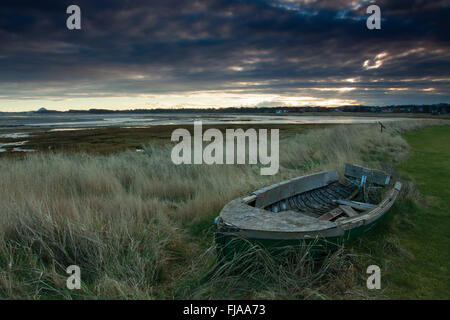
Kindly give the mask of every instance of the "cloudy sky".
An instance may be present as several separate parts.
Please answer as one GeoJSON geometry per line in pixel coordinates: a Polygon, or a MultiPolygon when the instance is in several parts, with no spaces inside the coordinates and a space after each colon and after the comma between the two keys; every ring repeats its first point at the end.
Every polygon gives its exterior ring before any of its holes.
{"type": "Polygon", "coordinates": [[[413,104],[450,102],[450,0],[385,0],[369,1],[347,0],[207,0],[164,0],[38,1],[2,0],[0,4],[0,111],[34,110],[41,107],[60,110],[98,108],[120,109],[170,107],[285,106],[312,106],[413,104]],[[367,6],[377,4],[381,9],[381,30],[370,30],[366,28],[367,6]],[[81,8],[81,30],[67,30],[67,6],[75,4],[81,8]]]}

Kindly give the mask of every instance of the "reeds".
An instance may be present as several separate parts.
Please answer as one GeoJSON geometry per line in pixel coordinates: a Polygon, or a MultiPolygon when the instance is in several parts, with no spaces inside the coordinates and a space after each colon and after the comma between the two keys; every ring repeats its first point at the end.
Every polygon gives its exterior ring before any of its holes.
{"type": "MultiPolygon", "coordinates": [[[[170,159],[171,146],[148,146],[141,154],[130,151],[108,156],[82,154],[32,154],[22,160],[1,158],[0,163],[0,283],[0,298],[176,298],[241,297],[249,294],[252,298],[322,298],[333,297],[332,278],[343,280],[342,275],[336,276],[348,257],[342,250],[329,257],[322,267],[306,259],[304,254],[297,252],[277,260],[260,248],[254,248],[241,257],[221,267],[216,266],[211,230],[212,220],[229,200],[263,186],[289,178],[325,169],[340,169],[345,162],[356,163],[386,170],[393,173],[394,164],[408,155],[408,146],[399,133],[426,125],[429,121],[390,122],[382,134],[376,125],[347,125],[324,129],[316,129],[280,141],[280,172],[275,176],[260,176],[256,165],[174,165],[170,159]],[[83,288],[77,292],[65,289],[65,269],[72,264],[79,265],[82,271],[83,288]]],[[[352,282],[342,284],[345,291],[352,282]]]]}

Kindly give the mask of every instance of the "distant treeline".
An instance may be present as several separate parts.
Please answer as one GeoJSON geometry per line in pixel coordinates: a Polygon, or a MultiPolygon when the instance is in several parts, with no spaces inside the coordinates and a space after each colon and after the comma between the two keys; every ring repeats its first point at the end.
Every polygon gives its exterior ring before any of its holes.
{"type": "Polygon", "coordinates": [[[321,107],[297,107],[293,106],[267,107],[240,107],[218,108],[188,108],[166,109],[157,108],[151,109],[114,110],[102,109],[76,110],[63,111],[49,110],[41,108],[33,113],[61,113],[84,114],[104,114],[127,113],[149,114],[156,113],[219,113],[223,114],[230,113],[241,113],[246,114],[259,113],[257,114],[266,113],[271,114],[294,113],[319,112],[357,112],[380,113],[426,113],[439,115],[440,114],[446,114],[450,113],[450,105],[445,102],[440,104],[424,105],[402,105],[380,106],[372,106],[356,105],[335,107],[331,108],[321,107]]]}

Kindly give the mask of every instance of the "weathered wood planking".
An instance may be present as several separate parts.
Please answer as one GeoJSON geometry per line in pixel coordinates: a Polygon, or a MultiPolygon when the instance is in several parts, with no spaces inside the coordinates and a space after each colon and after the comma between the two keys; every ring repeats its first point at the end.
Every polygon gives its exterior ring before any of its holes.
{"type": "Polygon", "coordinates": [[[358,210],[363,211],[370,210],[376,207],[377,206],[372,204],[359,202],[354,201],[344,200],[336,200],[335,202],[339,204],[348,206],[358,210]]]}
{"type": "Polygon", "coordinates": [[[275,213],[259,208],[251,206],[243,202],[241,197],[228,203],[221,211],[220,216],[225,224],[244,230],[257,230],[267,232],[308,232],[312,230],[320,231],[329,229],[335,226],[335,222],[325,221],[320,221],[316,218],[297,212],[290,210],[275,213]]]}
{"type": "Polygon", "coordinates": [[[306,192],[314,189],[323,187],[333,182],[338,181],[339,177],[336,170],[329,170],[331,171],[320,172],[320,173],[308,175],[292,179],[255,191],[253,194],[257,196],[255,207],[262,208],[282,200],[293,196],[297,194],[306,192]]]}
{"type": "Polygon", "coordinates": [[[318,219],[324,221],[328,221],[334,218],[339,216],[345,212],[340,208],[336,208],[320,216],[318,219]]]}
{"type": "Polygon", "coordinates": [[[396,199],[401,188],[401,183],[397,182],[392,190],[386,194],[382,201],[375,204],[344,200],[354,195],[353,190],[338,182],[337,172],[328,171],[321,173],[293,179],[261,189],[246,197],[233,200],[222,209],[217,229],[225,234],[254,239],[282,240],[299,239],[313,239],[317,237],[334,237],[344,235],[348,230],[355,229],[372,223],[381,217],[392,205],[396,199]],[[281,207],[281,199],[286,206],[283,210],[276,213],[269,211],[271,206],[277,205],[281,207]],[[257,203],[263,206],[258,208],[257,203]],[[302,211],[297,212],[291,209],[302,211]],[[330,209],[337,206],[334,210],[330,209]]]}
{"type": "Polygon", "coordinates": [[[381,203],[372,210],[361,213],[354,217],[347,217],[339,218],[345,212],[341,209],[337,208],[325,214],[319,218],[313,219],[309,218],[304,215],[289,210],[275,214],[268,211],[250,206],[246,204],[240,199],[233,200],[224,207],[220,215],[224,223],[239,228],[239,235],[255,238],[274,239],[297,239],[314,238],[315,235],[330,237],[341,234],[346,230],[369,224],[376,220],[386,212],[391,207],[397,196],[402,185],[398,183],[381,203]],[[338,218],[337,222],[330,222],[334,218],[338,218]]]}
{"type": "Polygon", "coordinates": [[[357,216],[358,214],[352,207],[345,205],[339,205],[339,208],[342,209],[347,216],[352,217],[357,216]]]}
{"type": "Polygon", "coordinates": [[[388,185],[390,180],[390,175],[382,171],[373,169],[366,168],[359,166],[355,165],[345,164],[344,167],[344,175],[352,178],[360,179],[364,174],[367,178],[366,182],[372,183],[383,186],[388,185]]]}

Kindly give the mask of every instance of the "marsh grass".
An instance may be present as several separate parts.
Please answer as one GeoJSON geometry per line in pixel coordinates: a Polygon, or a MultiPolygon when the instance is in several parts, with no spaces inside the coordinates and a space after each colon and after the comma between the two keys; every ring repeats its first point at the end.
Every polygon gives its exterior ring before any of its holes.
{"type": "MultiPolygon", "coordinates": [[[[203,299],[228,299],[232,298],[259,299],[323,299],[353,297],[364,290],[361,286],[364,282],[357,271],[353,265],[352,260],[357,255],[346,252],[343,247],[319,258],[313,252],[314,242],[307,244],[282,247],[269,251],[265,248],[253,243],[247,243],[246,248],[236,253],[228,259],[222,261],[212,260],[205,270],[205,262],[195,262],[188,270],[181,274],[174,291],[174,298],[203,299]]],[[[206,258],[209,254],[208,249],[201,258],[206,258]]],[[[369,296],[365,292],[364,297],[369,296]]]]}
{"type": "MultiPolygon", "coordinates": [[[[274,176],[260,176],[258,165],[173,165],[170,159],[171,145],[148,145],[142,153],[127,151],[112,155],[98,155],[79,153],[32,154],[21,160],[4,158],[0,162],[0,297],[36,299],[45,298],[102,298],[106,299],[191,298],[329,298],[370,297],[363,287],[354,252],[344,249],[338,250],[319,264],[310,260],[307,253],[290,248],[285,255],[273,257],[261,248],[254,248],[221,267],[217,264],[213,242],[212,221],[228,201],[263,186],[289,178],[325,169],[340,169],[346,161],[385,170],[395,175],[394,166],[408,156],[408,146],[399,133],[421,127],[433,121],[408,121],[389,124],[388,129],[381,134],[377,125],[353,125],[309,130],[305,133],[284,138],[280,142],[280,172],[274,176]],[[65,269],[73,263],[81,267],[83,284],[82,289],[73,291],[65,289],[66,274],[65,269]]],[[[411,197],[411,190],[404,196],[411,197]]]]}

